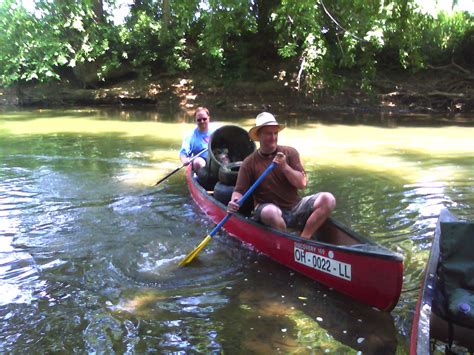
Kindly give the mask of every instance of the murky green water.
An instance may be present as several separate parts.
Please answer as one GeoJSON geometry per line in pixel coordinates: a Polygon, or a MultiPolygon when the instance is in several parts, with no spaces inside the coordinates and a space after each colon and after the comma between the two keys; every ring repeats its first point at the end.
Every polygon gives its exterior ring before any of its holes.
{"type": "MultiPolygon", "coordinates": [[[[405,279],[401,299],[392,314],[382,313],[357,303],[243,248],[224,233],[208,245],[191,268],[177,268],[176,263],[199,242],[213,226],[188,196],[182,171],[156,188],[151,185],[178,166],[177,153],[183,134],[191,128],[190,119],[184,113],[171,115],[148,112],[83,109],[79,110],[35,110],[18,112],[0,111],[0,352],[131,352],[322,353],[407,353],[408,336],[419,283],[440,207],[448,207],[461,218],[474,220],[474,128],[467,125],[450,125],[440,118],[433,122],[419,116],[417,127],[402,117],[351,117],[334,114],[330,119],[294,116],[280,117],[290,125],[280,136],[280,143],[296,146],[301,153],[310,178],[309,189],[333,191],[338,201],[335,217],[352,228],[405,256],[405,279]]],[[[249,127],[254,118],[219,114],[215,119],[249,127]]]]}

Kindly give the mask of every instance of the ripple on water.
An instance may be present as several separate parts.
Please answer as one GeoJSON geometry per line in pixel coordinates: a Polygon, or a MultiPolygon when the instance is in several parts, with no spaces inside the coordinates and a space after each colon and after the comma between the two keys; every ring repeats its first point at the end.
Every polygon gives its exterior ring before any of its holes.
{"type": "Polygon", "coordinates": [[[112,266],[117,272],[133,282],[148,285],[158,285],[162,289],[168,289],[194,286],[201,284],[208,284],[234,273],[238,268],[232,264],[231,260],[222,263],[222,256],[219,252],[219,243],[209,243],[192,266],[184,268],[178,266],[179,261],[195,247],[207,233],[208,228],[212,228],[210,221],[201,214],[189,197],[179,192],[174,192],[172,188],[153,194],[127,196],[109,205],[124,223],[121,232],[128,234],[120,249],[115,250],[112,256],[112,266]]]}
{"type": "Polygon", "coordinates": [[[177,242],[172,239],[170,241],[164,240],[157,240],[150,242],[145,250],[136,250],[132,252],[129,250],[127,259],[117,255],[113,258],[113,267],[126,278],[134,282],[152,287],[158,287],[162,290],[179,289],[191,287],[204,287],[207,285],[221,284],[224,279],[231,280],[238,274],[242,266],[238,263],[233,263],[230,258],[219,250],[220,245],[214,246],[208,245],[190,265],[185,267],[178,266],[179,263],[194,246],[189,246],[189,250],[184,251],[182,246],[177,246],[177,242]]]}
{"type": "Polygon", "coordinates": [[[7,305],[13,303],[30,303],[33,298],[33,294],[40,286],[37,281],[38,277],[38,270],[35,262],[29,253],[15,250],[11,245],[12,237],[0,237],[0,305],[7,305]]]}

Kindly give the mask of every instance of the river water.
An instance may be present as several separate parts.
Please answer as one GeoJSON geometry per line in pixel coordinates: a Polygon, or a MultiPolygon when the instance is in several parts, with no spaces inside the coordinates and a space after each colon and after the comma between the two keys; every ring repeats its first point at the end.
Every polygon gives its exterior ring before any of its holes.
{"type": "MultiPolygon", "coordinates": [[[[334,217],[358,232],[405,256],[404,283],[400,301],[392,313],[384,313],[358,303],[293,272],[244,247],[223,232],[201,252],[198,259],[187,268],[178,268],[177,263],[214,227],[191,199],[186,188],[183,169],[155,188],[154,183],[178,166],[177,154],[183,135],[193,127],[191,118],[184,113],[85,109],[0,111],[0,352],[75,352],[138,353],[151,352],[302,353],[407,353],[412,317],[423,269],[427,259],[438,214],[442,207],[448,207],[462,219],[474,220],[474,127],[472,118],[460,117],[453,121],[443,117],[359,116],[334,114],[328,117],[279,116],[289,127],[280,133],[279,143],[296,147],[300,152],[309,176],[308,192],[318,190],[331,191],[338,199],[334,217]]],[[[253,123],[253,116],[239,116],[221,113],[213,119],[249,128],[253,123]]]]}

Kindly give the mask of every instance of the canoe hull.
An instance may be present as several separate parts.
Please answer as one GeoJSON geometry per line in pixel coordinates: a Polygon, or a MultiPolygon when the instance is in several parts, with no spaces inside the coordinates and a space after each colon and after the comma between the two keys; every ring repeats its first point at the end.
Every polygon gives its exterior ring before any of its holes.
{"type": "MultiPolygon", "coordinates": [[[[341,246],[310,240],[306,240],[288,233],[282,233],[259,224],[240,215],[236,214],[222,227],[231,235],[272,259],[302,274],[361,302],[385,311],[389,311],[393,309],[398,301],[402,286],[403,272],[403,260],[401,256],[372,243],[366,245],[367,240],[360,240],[365,243],[362,248],[347,246],[341,246]]],[[[188,187],[193,198],[203,211],[216,223],[222,220],[226,214],[225,206],[218,202],[203,189],[192,176],[190,169],[187,169],[187,179],[188,187]]],[[[334,221],[329,221],[324,227],[343,236],[346,231],[334,221]]]]}
{"type": "MultiPolygon", "coordinates": [[[[443,209],[440,214],[434,236],[430,253],[416,306],[412,324],[410,344],[410,355],[424,354],[431,354],[431,349],[430,340],[435,339],[446,343],[448,342],[449,326],[447,321],[432,312],[432,306],[434,298],[436,294],[436,287],[438,262],[440,254],[440,244],[441,233],[440,222],[454,222],[458,219],[446,209],[443,209]]],[[[464,346],[474,349],[474,343],[473,330],[463,327],[457,325],[453,325],[455,337],[455,341],[464,346]]]]}

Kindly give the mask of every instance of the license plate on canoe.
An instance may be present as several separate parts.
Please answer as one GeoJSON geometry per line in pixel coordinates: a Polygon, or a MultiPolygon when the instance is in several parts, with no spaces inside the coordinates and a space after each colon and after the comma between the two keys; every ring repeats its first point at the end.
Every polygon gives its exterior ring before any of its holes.
{"type": "Polygon", "coordinates": [[[351,265],[346,263],[341,262],[318,254],[313,253],[307,250],[302,249],[295,246],[294,251],[294,260],[299,263],[315,269],[349,281],[351,280],[351,265]]]}

